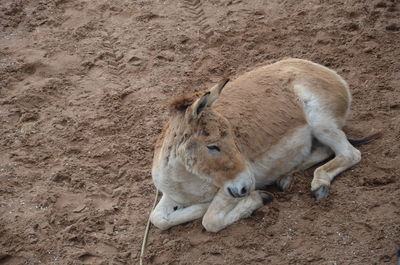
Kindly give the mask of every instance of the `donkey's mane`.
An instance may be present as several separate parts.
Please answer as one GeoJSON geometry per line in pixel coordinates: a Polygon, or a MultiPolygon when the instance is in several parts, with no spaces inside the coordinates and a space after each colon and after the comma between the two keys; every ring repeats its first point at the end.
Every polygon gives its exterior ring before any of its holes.
{"type": "Polygon", "coordinates": [[[186,111],[186,109],[194,103],[196,99],[200,97],[204,92],[205,91],[202,91],[198,92],[193,92],[195,93],[181,95],[176,97],[170,102],[169,107],[170,112],[182,112],[186,111]]]}

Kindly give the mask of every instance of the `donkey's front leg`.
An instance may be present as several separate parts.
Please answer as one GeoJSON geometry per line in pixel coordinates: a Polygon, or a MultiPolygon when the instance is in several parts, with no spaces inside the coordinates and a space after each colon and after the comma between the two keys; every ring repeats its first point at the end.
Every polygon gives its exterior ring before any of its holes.
{"type": "Polygon", "coordinates": [[[240,219],[250,216],[253,211],[259,208],[264,204],[272,200],[272,196],[268,193],[260,191],[252,191],[248,196],[239,198],[234,198],[228,195],[221,189],[214,198],[212,202],[203,218],[202,223],[206,230],[210,232],[217,232],[225,228],[240,219]]]}
{"type": "Polygon", "coordinates": [[[163,194],[161,199],[153,211],[150,216],[150,221],[157,227],[162,230],[166,230],[173,226],[188,222],[202,217],[205,213],[210,204],[211,203],[205,203],[197,204],[185,207],[179,205],[170,199],[167,195],[163,194]]]}

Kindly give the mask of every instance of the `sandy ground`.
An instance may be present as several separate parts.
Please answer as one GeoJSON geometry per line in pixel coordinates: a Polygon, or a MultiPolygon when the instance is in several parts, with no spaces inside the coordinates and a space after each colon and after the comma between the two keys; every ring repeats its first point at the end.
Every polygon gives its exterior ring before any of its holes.
{"type": "Polygon", "coordinates": [[[332,68],[348,79],[354,98],[353,110],[346,130],[351,137],[365,136],[372,128],[383,130],[383,138],[362,147],[363,161],[338,177],[334,182],[327,200],[317,203],[310,194],[311,173],[297,175],[294,184],[288,192],[274,192],[274,202],[256,211],[250,218],[242,220],[217,234],[206,233],[198,220],[163,232],[152,227],[145,260],[147,264],[395,264],[395,251],[400,245],[400,6],[397,0],[368,1],[358,0],[328,1],[194,0],[171,1],[101,0],[82,1],[72,0],[1,0],[0,8],[0,264],[137,264],[143,232],[154,195],[150,172],[154,141],[167,117],[166,104],[173,96],[207,88],[222,76],[234,77],[259,65],[290,57],[309,59],[332,68]]]}

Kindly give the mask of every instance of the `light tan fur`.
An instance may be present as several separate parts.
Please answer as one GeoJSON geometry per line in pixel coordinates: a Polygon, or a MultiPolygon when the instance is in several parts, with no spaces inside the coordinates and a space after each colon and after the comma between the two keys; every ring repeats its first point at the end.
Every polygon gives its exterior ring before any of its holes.
{"type": "Polygon", "coordinates": [[[351,101],[351,97],[347,83],[333,71],[325,67],[305,60],[295,59],[288,59],[264,66],[244,74],[228,83],[224,80],[205,93],[178,98],[171,105],[171,116],[156,144],[152,173],[155,186],[163,192],[163,197],[151,215],[151,222],[162,230],[203,216],[203,225],[209,231],[216,232],[236,221],[247,216],[262,205],[265,194],[254,189],[262,186],[277,183],[282,189],[286,189],[292,180],[291,173],[322,161],[334,152],[336,157],[316,170],[310,187],[319,200],[327,195],[328,187],[335,176],[361,160],[360,152],[351,145],[341,129],[347,118],[351,101]]]}

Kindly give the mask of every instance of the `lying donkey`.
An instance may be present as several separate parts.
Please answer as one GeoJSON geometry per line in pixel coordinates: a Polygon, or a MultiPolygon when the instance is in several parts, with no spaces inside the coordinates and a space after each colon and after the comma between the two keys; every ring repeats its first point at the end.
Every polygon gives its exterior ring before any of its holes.
{"type": "Polygon", "coordinates": [[[207,231],[217,232],[236,221],[249,215],[271,198],[270,194],[256,189],[275,183],[284,191],[289,187],[294,172],[306,169],[321,162],[334,155],[334,158],[316,169],[310,188],[318,201],[328,195],[328,187],[336,175],[359,162],[361,158],[360,151],[351,145],[342,129],[348,116],[351,99],[348,84],[335,72],[325,67],[309,61],[297,59],[287,59],[273,64],[261,67],[240,76],[228,84],[226,79],[205,93],[178,98],[171,105],[171,117],[156,143],[152,172],[154,184],[164,194],[151,215],[151,222],[161,230],[202,217],[202,223],[207,231]]]}

